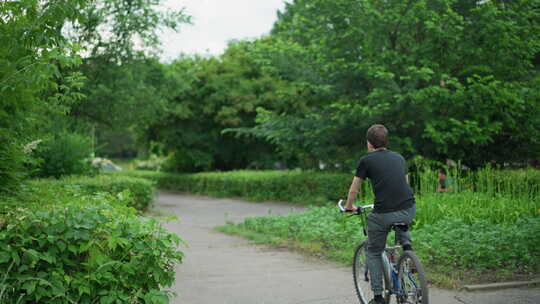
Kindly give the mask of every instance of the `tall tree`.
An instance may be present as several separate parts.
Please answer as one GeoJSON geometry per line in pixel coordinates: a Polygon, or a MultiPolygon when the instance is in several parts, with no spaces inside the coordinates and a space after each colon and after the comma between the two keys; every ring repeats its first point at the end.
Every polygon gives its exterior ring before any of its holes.
{"type": "Polygon", "coordinates": [[[190,23],[190,19],[183,11],[162,10],[163,0],[139,0],[135,1],[115,0],[101,0],[92,2],[82,13],[84,17],[78,22],[72,24],[70,34],[73,40],[83,46],[86,55],[79,70],[88,78],[83,91],[86,96],[84,100],[73,107],[72,116],[89,123],[97,133],[100,141],[114,134],[133,135],[133,129],[143,128],[161,115],[164,104],[163,92],[160,86],[165,73],[156,58],[160,47],[159,32],[165,28],[178,30],[181,24],[190,23]]]}
{"type": "Polygon", "coordinates": [[[231,44],[223,55],[218,58],[186,57],[175,61],[168,68],[169,86],[165,91],[169,92],[168,113],[151,128],[152,138],[165,144],[168,151],[174,152],[176,162],[173,166],[174,170],[195,171],[216,169],[226,170],[250,167],[271,167],[278,157],[273,153],[274,148],[258,139],[243,137],[237,137],[232,133],[223,131],[227,129],[253,127],[257,108],[262,106],[280,113],[287,111],[307,109],[304,98],[305,90],[301,85],[296,86],[272,73],[263,62],[259,61],[255,50],[261,42],[240,42],[231,44]]]}
{"type": "Polygon", "coordinates": [[[443,159],[448,157],[462,160],[473,167],[488,162],[521,161],[538,156],[540,138],[538,119],[540,115],[537,60],[540,48],[540,1],[478,1],[438,0],[434,1],[414,0],[407,1],[341,0],[295,0],[281,13],[272,33],[276,38],[303,46],[315,67],[311,68],[329,86],[332,98],[323,108],[317,107],[308,115],[287,117],[282,115],[261,114],[258,134],[264,138],[286,133],[295,120],[299,125],[296,141],[281,141],[303,149],[302,144],[312,139],[315,133],[309,127],[302,132],[302,125],[317,125],[322,150],[331,143],[336,147],[325,155],[340,155],[339,151],[354,151],[364,146],[363,132],[371,123],[383,123],[389,126],[393,135],[392,147],[410,155],[416,154],[443,159]],[[337,143],[337,138],[348,138],[348,142],[337,143]]]}

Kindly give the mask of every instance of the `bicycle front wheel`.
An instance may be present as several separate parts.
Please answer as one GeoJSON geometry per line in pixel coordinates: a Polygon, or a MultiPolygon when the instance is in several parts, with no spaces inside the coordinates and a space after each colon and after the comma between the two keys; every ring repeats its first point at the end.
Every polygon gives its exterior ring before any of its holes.
{"type": "Polygon", "coordinates": [[[397,294],[397,302],[400,304],[429,304],[429,292],[425,275],[424,269],[415,253],[412,251],[404,251],[398,262],[398,278],[400,285],[397,294]]]}
{"type": "MultiPolygon", "coordinates": [[[[374,297],[371,287],[369,270],[366,263],[367,241],[365,241],[356,247],[353,262],[353,275],[356,292],[358,297],[361,304],[368,304],[370,300],[374,297]]],[[[389,294],[386,290],[387,282],[387,276],[383,272],[383,284],[385,303],[389,303],[389,294]]]]}

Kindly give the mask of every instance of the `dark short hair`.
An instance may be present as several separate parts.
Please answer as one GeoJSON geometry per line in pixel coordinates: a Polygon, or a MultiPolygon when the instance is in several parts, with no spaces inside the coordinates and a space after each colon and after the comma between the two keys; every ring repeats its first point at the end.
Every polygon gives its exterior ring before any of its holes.
{"type": "Polygon", "coordinates": [[[374,148],[378,148],[385,147],[388,145],[388,131],[384,125],[379,124],[375,124],[370,127],[367,132],[366,136],[367,140],[374,148]]]}

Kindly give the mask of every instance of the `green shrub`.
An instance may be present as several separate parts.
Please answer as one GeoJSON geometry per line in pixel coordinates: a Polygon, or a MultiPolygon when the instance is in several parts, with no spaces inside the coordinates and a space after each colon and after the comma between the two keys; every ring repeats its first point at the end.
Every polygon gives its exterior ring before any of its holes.
{"type": "Polygon", "coordinates": [[[214,153],[210,152],[206,149],[204,151],[197,149],[192,149],[180,148],[170,155],[164,163],[163,166],[164,171],[171,172],[192,172],[207,171],[211,169],[214,161],[214,153]]]}
{"type": "Polygon", "coordinates": [[[137,209],[138,210],[145,210],[150,205],[154,198],[154,182],[144,179],[126,176],[102,175],[104,174],[94,177],[70,177],[62,179],[63,188],[72,188],[75,190],[80,190],[82,193],[91,194],[102,192],[109,193],[115,195],[127,189],[132,194],[132,199],[128,205],[137,209]]]}
{"type": "Polygon", "coordinates": [[[423,228],[415,231],[413,235],[417,249],[421,254],[421,259],[436,265],[442,265],[456,266],[462,269],[487,269],[498,270],[504,268],[508,268],[515,272],[538,273],[540,269],[540,244],[537,237],[540,233],[540,217],[535,217],[518,219],[511,225],[495,225],[486,220],[480,219],[472,223],[468,223],[458,218],[448,218],[433,225],[427,225],[423,228]]]}
{"type": "Polygon", "coordinates": [[[35,169],[35,175],[38,177],[53,177],[58,178],[62,176],[76,174],[89,174],[93,172],[91,165],[85,160],[92,155],[92,144],[90,138],[76,133],[61,132],[50,138],[45,140],[39,145],[33,155],[40,160],[40,164],[35,169]]]}
{"type": "Polygon", "coordinates": [[[2,250],[0,254],[0,292],[3,303],[168,303],[170,293],[163,291],[163,287],[171,286],[174,280],[174,266],[182,261],[182,254],[176,249],[181,239],[162,228],[158,222],[152,219],[138,217],[132,208],[125,207],[121,197],[108,194],[100,194],[89,196],[80,196],[67,203],[45,205],[38,208],[20,208],[12,209],[0,218],[0,246],[2,250]]]}
{"type": "Polygon", "coordinates": [[[347,193],[349,184],[352,179],[352,175],[315,172],[289,171],[238,171],[184,174],[161,173],[134,171],[118,172],[114,175],[124,175],[147,178],[156,182],[158,187],[163,189],[225,197],[236,197],[256,201],[285,201],[292,202],[318,204],[344,197],[347,193]]]}
{"type": "Polygon", "coordinates": [[[129,192],[129,199],[123,200],[127,206],[133,207],[139,210],[143,210],[147,208],[154,199],[154,183],[148,180],[139,178],[125,176],[103,175],[92,177],[84,177],[72,176],[63,178],[58,180],[54,179],[42,179],[34,180],[24,183],[19,192],[13,196],[6,196],[0,199],[0,209],[7,209],[15,207],[22,207],[43,206],[53,204],[68,204],[82,195],[91,195],[101,193],[105,193],[114,196],[122,196],[129,192]]]}
{"type": "Polygon", "coordinates": [[[359,222],[355,220],[351,220],[339,213],[336,207],[309,207],[305,212],[287,215],[280,215],[251,218],[246,219],[241,225],[246,229],[261,233],[268,234],[288,239],[290,238],[298,241],[321,242],[326,249],[336,249],[349,248],[351,249],[365,238],[361,232],[359,222]]]}
{"type": "MultiPolygon", "coordinates": [[[[24,165],[26,158],[22,148],[11,138],[6,135],[0,133],[0,194],[10,193],[14,193],[25,176],[24,165]]],[[[0,128],[0,131],[4,132],[6,131],[0,128]]]]}

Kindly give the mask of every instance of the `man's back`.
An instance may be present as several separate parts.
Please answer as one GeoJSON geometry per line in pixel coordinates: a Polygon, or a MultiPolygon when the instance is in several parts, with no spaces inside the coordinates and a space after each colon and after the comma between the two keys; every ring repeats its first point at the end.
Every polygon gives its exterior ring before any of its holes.
{"type": "Polygon", "coordinates": [[[399,154],[386,149],[381,149],[369,153],[361,158],[355,175],[363,179],[369,178],[372,184],[375,196],[375,205],[374,212],[379,213],[391,212],[410,208],[414,203],[414,198],[412,190],[409,186],[406,179],[407,169],[404,158],[399,154]]]}

